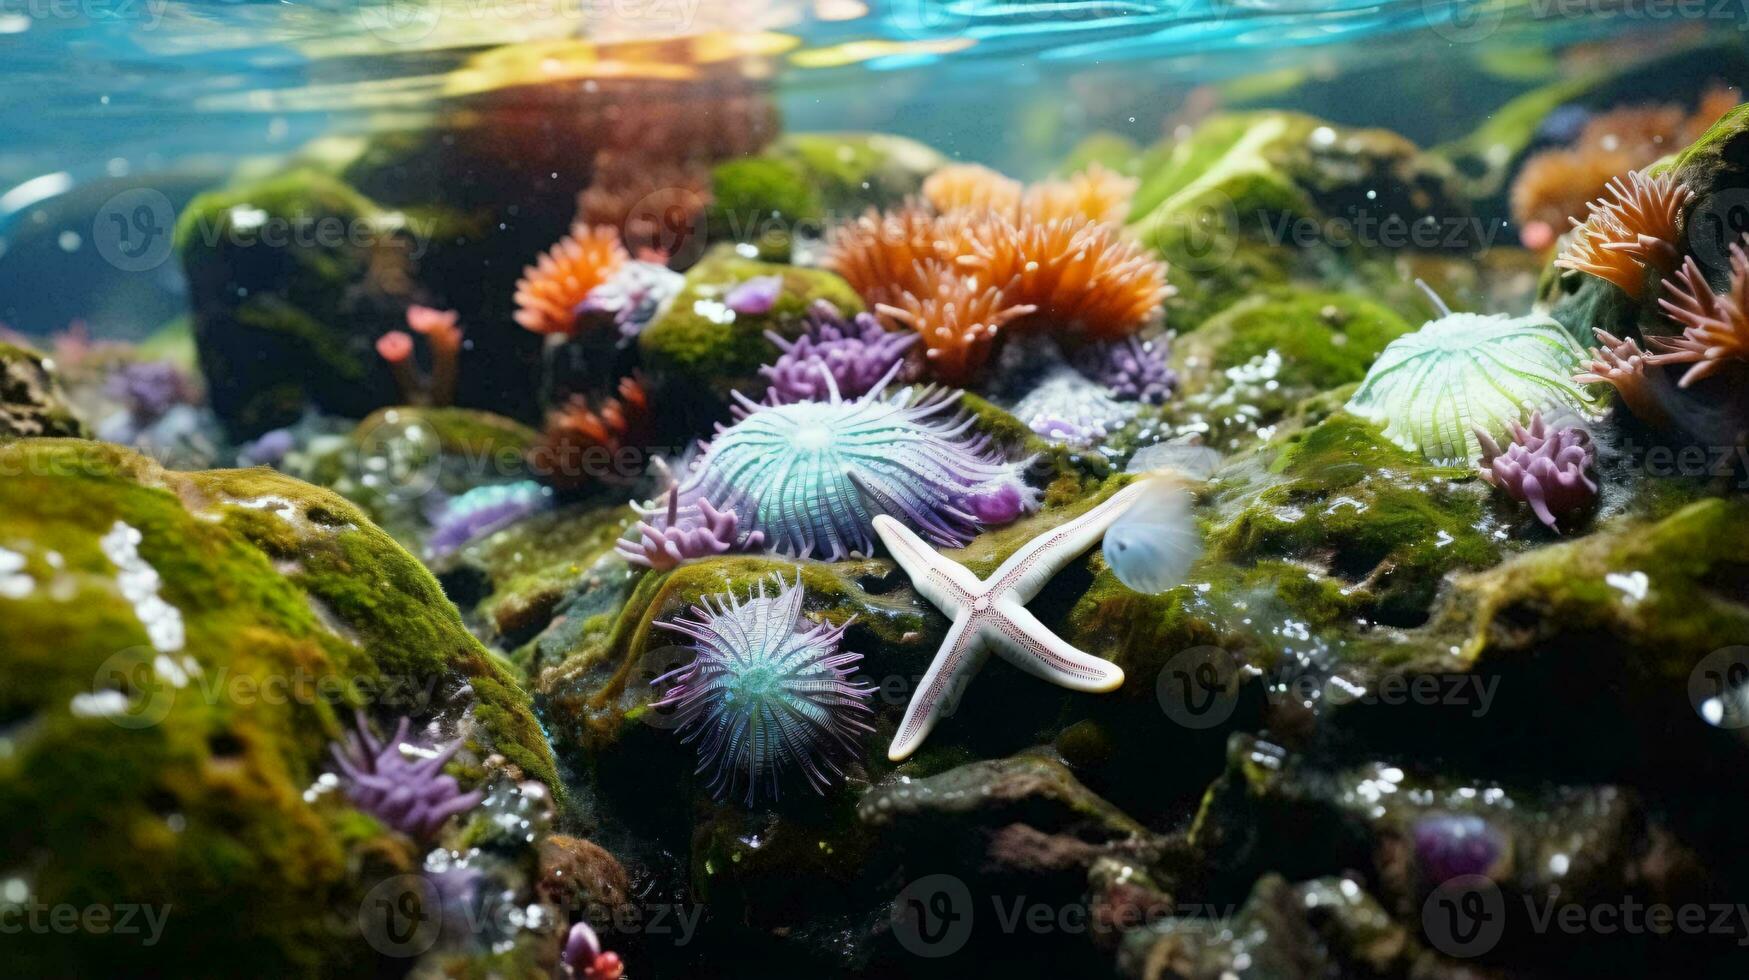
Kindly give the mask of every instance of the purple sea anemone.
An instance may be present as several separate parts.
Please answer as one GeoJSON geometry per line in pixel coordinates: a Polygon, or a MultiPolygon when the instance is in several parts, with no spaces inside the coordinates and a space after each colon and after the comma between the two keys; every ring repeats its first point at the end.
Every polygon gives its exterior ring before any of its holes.
{"type": "Polygon", "coordinates": [[[430,757],[410,758],[401,751],[410,731],[410,720],[403,716],[391,738],[379,741],[371,733],[367,720],[360,714],[355,732],[330,748],[338,769],[345,778],[345,791],[350,802],[389,826],[415,837],[431,838],[450,817],[473,808],[485,797],[482,791],[463,793],[455,779],[441,771],[462,745],[459,740],[439,749],[430,757]]]}
{"type": "Polygon", "coordinates": [[[1118,340],[1091,344],[1078,353],[1075,363],[1081,372],[1106,387],[1119,399],[1138,401],[1148,404],[1160,404],[1169,399],[1179,380],[1167,363],[1169,349],[1167,337],[1145,340],[1133,335],[1118,340]]]}
{"type": "Polygon", "coordinates": [[[1429,884],[1437,885],[1453,878],[1471,875],[1484,875],[1500,861],[1506,850],[1507,843],[1504,837],[1481,817],[1470,815],[1430,814],[1415,821],[1412,831],[1417,861],[1429,884]]]}
{"type": "Polygon", "coordinates": [[[659,263],[640,261],[628,261],[619,267],[608,280],[591,291],[579,307],[579,314],[611,316],[624,342],[635,339],[671,298],[679,293],[684,283],[684,277],[659,263]]]}
{"type": "Polygon", "coordinates": [[[562,958],[571,975],[579,980],[619,980],[623,975],[623,964],[617,953],[603,951],[595,930],[585,921],[579,921],[570,928],[563,950],[562,958]]]}
{"type": "Polygon", "coordinates": [[[673,686],[654,707],[675,709],[678,728],[687,743],[698,742],[699,774],[708,774],[711,792],[720,799],[744,784],[746,805],[752,806],[762,786],[776,799],[783,770],[797,767],[818,793],[843,775],[843,763],[855,753],[857,736],[871,732],[869,700],[875,689],[850,680],[862,655],[838,650],[845,627],[803,622],[801,582],[787,586],[779,575],[777,595],[768,598],[762,582],[757,594],[742,604],[731,595],[708,597],[692,610],[693,616],[659,624],[693,639],[696,656],[691,663],[656,680],[673,686]]]}
{"type": "Polygon", "coordinates": [[[732,288],[724,299],[724,305],[739,315],[761,315],[771,312],[782,292],[783,280],[781,276],[771,275],[751,278],[732,288]]]}
{"type": "Polygon", "coordinates": [[[470,541],[500,529],[550,507],[554,491],[533,481],[520,481],[515,483],[478,487],[448,500],[431,515],[433,527],[427,541],[427,553],[433,557],[439,557],[452,553],[470,541]]]}
{"type": "Polygon", "coordinates": [[[757,531],[750,532],[743,540],[737,534],[739,520],[735,512],[718,510],[708,500],[699,499],[686,520],[680,517],[677,493],[667,492],[666,520],[659,525],[648,519],[658,516],[655,511],[643,512],[646,519],[636,524],[637,539],[627,536],[617,543],[616,549],[628,562],[656,569],[671,569],[686,560],[720,554],[733,550],[757,550],[763,542],[763,535],[757,531]]]}
{"type": "Polygon", "coordinates": [[[196,387],[185,371],[169,361],[123,363],[106,378],[105,389],[108,396],[126,407],[136,428],[143,428],[160,419],[174,407],[183,404],[194,404],[197,399],[196,387]]]}
{"type": "Polygon", "coordinates": [[[821,299],[809,309],[807,333],[792,342],[769,330],[766,335],[782,352],[776,362],[759,370],[772,382],[766,400],[772,404],[827,400],[829,393],[823,373],[830,373],[842,397],[859,397],[872,389],[897,366],[919,338],[914,332],[887,331],[872,314],[860,313],[847,323],[832,304],[821,299]]]}
{"type": "Polygon", "coordinates": [[[887,513],[946,546],[964,546],[979,529],[987,496],[1009,502],[1018,495],[1022,509],[1030,508],[1036,497],[1020,477],[1024,465],[1003,461],[982,437],[968,434],[975,419],[951,413],[959,392],[932,388],[885,393],[886,378],[860,399],[843,400],[828,376],[828,401],[761,406],[736,393],[744,418],[719,430],[678,490],[681,519],[698,520],[700,499],[719,501],[780,553],[836,559],[872,552],[871,524],[875,514],[887,513]]]}
{"type": "Polygon", "coordinates": [[[1539,521],[1558,533],[1557,519],[1590,505],[1597,498],[1598,486],[1586,471],[1594,465],[1594,454],[1588,433],[1575,426],[1549,432],[1539,412],[1532,414],[1529,427],[1510,422],[1513,439],[1503,450],[1483,428],[1475,430],[1483,453],[1479,469],[1483,479],[1518,500],[1528,502],[1539,521]]]}

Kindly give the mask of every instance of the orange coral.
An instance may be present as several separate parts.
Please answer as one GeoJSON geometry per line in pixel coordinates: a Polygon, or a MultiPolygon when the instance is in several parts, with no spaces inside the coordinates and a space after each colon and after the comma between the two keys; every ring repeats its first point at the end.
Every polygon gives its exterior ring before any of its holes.
{"type": "Polygon", "coordinates": [[[1602,347],[1592,348],[1584,362],[1585,371],[1574,375],[1572,380],[1585,384],[1609,384],[1614,388],[1632,413],[1644,421],[1662,427],[1668,423],[1668,415],[1653,392],[1654,380],[1646,370],[1654,362],[1632,337],[1624,340],[1601,329],[1593,330],[1602,347]]]}
{"type": "Polygon", "coordinates": [[[989,168],[973,164],[956,164],[940,168],[922,184],[922,196],[936,212],[943,214],[959,211],[995,211],[1010,215],[1019,207],[1025,188],[1021,183],[989,168]]]}
{"type": "Polygon", "coordinates": [[[1649,338],[1651,344],[1661,352],[1648,358],[1650,364],[1692,364],[1678,383],[1683,389],[1719,370],[1727,359],[1749,360],[1749,254],[1740,243],[1734,243],[1730,249],[1731,263],[1730,281],[1725,294],[1715,294],[1695,260],[1688,256],[1677,274],[1664,282],[1666,295],[1659,304],[1671,318],[1684,326],[1683,335],[1671,338],[1659,337],[1649,338]]]}
{"type": "Polygon", "coordinates": [[[649,400],[641,379],[636,376],[620,379],[617,397],[604,398],[594,406],[582,395],[574,395],[563,408],[549,413],[541,442],[529,452],[529,467],[550,485],[560,489],[574,489],[595,482],[622,484],[634,482],[642,473],[642,443],[647,443],[650,429],[649,400]]]}
{"type": "Polygon", "coordinates": [[[1135,333],[1157,316],[1172,291],[1166,280],[1166,266],[1111,226],[1081,216],[1042,222],[1012,222],[993,218],[972,224],[967,235],[971,253],[958,257],[961,267],[974,272],[983,283],[1000,284],[1013,301],[1036,307],[1035,319],[1048,322],[1056,329],[1090,339],[1114,339],[1135,333]]]}
{"type": "Polygon", "coordinates": [[[518,308],[514,319],[523,327],[536,333],[568,335],[575,330],[577,308],[594,288],[601,285],[628,257],[619,241],[617,229],[610,227],[592,227],[579,223],[532,266],[526,268],[516,287],[515,300],[518,308]]]}
{"type": "Polygon", "coordinates": [[[914,272],[931,261],[950,262],[965,249],[965,220],[958,218],[933,216],[917,205],[907,205],[889,213],[872,209],[832,235],[824,265],[841,276],[870,304],[891,303],[920,287],[914,272]]]}
{"type": "Polygon", "coordinates": [[[918,261],[906,278],[908,287],[897,294],[892,303],[878,303],[875,308],[882,317],[916,331],[923,339],[926,357],[934,375],[952,383],[964,383],[972,378],[986,361],[998,332],[1008,323],[1033,311],[1033,306],[1012,304],[1002,289],[980,283],[975,277],[961,273],[943,260],[918,261]]]}
{"type": "Polygon", "coordinates": [[[1609,182],[1605,196],[1590,205],[1590,217],[1583,223],[1574,221],[1578,233],[1554,264],[1559,268],[1583,272],[1609,281],[1636,299],[1644,292],[1644,271],[1648,266],[1667,271],[1674,268],[1679,253],[1676,248],[1684,209],[1694,196],[1694,192],[1667,174],[1649,178],[1639,171],[1629,171],[1625,179],[1617,178],[1609,182]]]}
{"type": "Polygon", "coordinates": [[[1080,216],[1113,224],[1121,224],[1128,216],[1133,196],[1140,183],[1137,179],[1123,176],[1094,162],[1084,170],[1066,179],[1049,181],[1035,185],[1027,191],[1021,205],[1022,213],[1031,220],[1041,222],[1080,216]]]}

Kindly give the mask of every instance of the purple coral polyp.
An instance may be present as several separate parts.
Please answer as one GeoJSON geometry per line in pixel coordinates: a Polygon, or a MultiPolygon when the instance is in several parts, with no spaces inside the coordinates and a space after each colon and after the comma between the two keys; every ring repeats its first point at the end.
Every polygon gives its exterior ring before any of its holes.
{"type": "Polygon", "coordinates": [[[362,714],[357,719],[357,730],[331,748],[335,763],[345,781],[344,790],[351,803],[391,827],[418,838],[432,838],[451,817],[474,808],[484,797],[483,791],[463,792],[455,779],[441,771],[462,746],[460,739],[440,748],[427,758],[409,759],[401,750],[410,732],[410,720],[403,716],[391,738],[382,741],[373,736],[362,714]]]}
{"type": "Polygon", "coordinates": [[[721,554],[734,550],[756,550],[763,544],[763,535],[755,530],[742,537],[738,532],[739,518],[732,510],[718,510],[709,500],[699,499],[684,517],[678,506],[678,493],[667,493],[668,505],[665,522],[654,522],[655,513],[648,511],[634,529],[636,537],[629,536],[618,541],[616,549],[628,562],[659,570],[671,569],[684,561],[721,554]]]}
{"type": "Polygon", "coordinates": [[[1119,340],[1092,344],[1082,350],[1076,358],[1076,366],[1084,374],[1107,388],[1116,398],[1159,405],[1169,399],[1178,384],[1177,374],[1168,366],[1169,344],[1167,338],[1143,339],[1132,335],[1119,340]]]}
{"type": "Polygon", "coordinates": [[[886,330],[872,314],[860,313],[847,322],[832,304],[820,299],[809,310],[806,333],[792,342],[769,330],[765,336],[783,352],[775,362],[759,370],[770,382],[767,400],[771,405],[829,399],[828,374],[842,397],[851,398],[868,393],[897,366],[920,337],[915,332],[886,330]]]}
{"type": "Polygon", "coordinates": [[[782,292],[783,280],[781,276],[771,275],[751,278],[731,289],[724,299],[724,305],[739,315],[762,315],[768,313],[774,308],[782,292]]]}
{"type": "Polygon", "coordinates": [[[1587,473],[1594,467],[1595,455],[1588,432],[1575,426],[1551,431],[1539,413],[1533,413],[1528,427],[1511,422],[1512,441],[1502,449],[1486,431],[1476,430],[1482,453],[1479,472],[1484,480],[1515,499],[1528,503],[1542,524],[1559,533],[1558,519],[1590,507],[1598,496],[1598,485],[1587,473]]]}

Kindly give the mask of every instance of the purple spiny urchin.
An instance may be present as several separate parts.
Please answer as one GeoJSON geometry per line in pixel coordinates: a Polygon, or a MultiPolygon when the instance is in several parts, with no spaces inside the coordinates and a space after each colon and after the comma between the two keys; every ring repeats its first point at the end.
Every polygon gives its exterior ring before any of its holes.
{"type": "Polygon", "coordinates": [[[751,807],[762,787],[775,799],[784,770],[796,767],[818,793],[844,774],[843,764],[856,753],[856,738],[871,731],[869,700],[875,689],[851,680],[862,655],[838,650],[847,622],[836,627],[802,620],[803,590],[799,579],[791,586],[778,577],[778,593],[768,598],[762,581],[757,594],[741,603],[731,595],[708,597],[692,609],[692,616],[659,624],[693,639],[696,656],[690,664],[656,679],[656,685],[673,685],[653,707],[672,708],[685,742],[698,744],[698,774],[708,774],[710,791],[720,799],[744,785],[746,804],[751,807]]]}
{"type": "Polygon", "coordinates": [[[1147,340],[1131,335],[1118,340],[1089,344],[1079,352],[1075,359],[1076,367],[1085,375],[1108,388],[1116,398],[1156,405],[1165,402],[1172,394],[1178,383],[1177,374],[1168,366],[1169,340],[1164,336],[1147,340]]]}
{"type": "Polygon", "coordinates": [[[1528,427],[1510,421],[1513,440],[1503,450],[1483,428],[1476,431],[1482,454],[1479,471],[1483,479],[1518,500],[1528,502],[1539,521],[1558,533],[1557,518],[1589,506],[1598,496],[1598,485],[1586,472],[1593,467],[1594,454],[1588,433],[1576,426],[1550,431],[1539,413],[1533,413],[1528,427]]]}
{"type": "Polygon", "coordinates": [[[739,519],[733,511],[719,510],[707,500],[700,498],[684,519],[679,512],[678,494],[671,490],[667,494],[666,520],[658,524],[658,511],[640,511],[645,518],[634,527],[637,537],[629,535],[617,542],[616,549],[628,562],[656,569],[671,569],[686,560],[722,554],[732,550],[757,550],[763,542],[763,534],[754,530],[743,538],[738,533],[739,519]]]}
{"type": "Polygon", "coordinates": [[[766,400],[772,404],[827,400],[829,395],[824,373],[830,373],[841,397],[857,397],[873,389],[900,362],[919,337],[911,331],[887,331],[872,314],[860,313],[847,322],[830,302],[819,300],[809,310],[806,333],[792,342],[769,330],[765,336],[783,352],[773,364],[761,367],[760,372],[772,382],[766,400]]]}
{"type": "Polygon", "coordinates": [[[768,546],[785,554],[836,559],[873,552],[872,519],[885,513],[941,544],[957,547],[966,545],[985,523],[979,515],[1016,513],[1033,507],[1037,497],[1021,477],[1025,464],[1007,462],[983,436],[972,434],[975,418],[953,412],[959,392],[932,388],[885,393],[885,382],[899,369],[896,364],[885,380],[859,399],[841,399],[828,375],[828,399],[771,406],[758,404],[736,393],[743,418],[718,432],[678,489],[682,519],[694,518],[704,498],[735,512],[746,529],[761,531],[768,546]]]}
{"type": "Polygon", "coordinates": [[[410,757],[402,750],[410,729],[410,719],[402,717],[391,739],[379,740],[372,735],[367,720],[359,714],[356,731],[330,748],[336,765],[345,781],[344,790],[351,803],[384,823],[413,837],[432,838],[450,817],[474,808],[485,796],[482,791],[463,793],[455,779],[441,771],[462,745],[460,740],[439,748],[428,757],[410,757]]]}

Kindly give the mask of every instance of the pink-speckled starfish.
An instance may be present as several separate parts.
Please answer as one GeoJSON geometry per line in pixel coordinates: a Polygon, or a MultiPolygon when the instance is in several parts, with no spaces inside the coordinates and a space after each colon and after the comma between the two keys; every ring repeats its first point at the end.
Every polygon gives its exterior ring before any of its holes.
{"type": "Polygon", "coordinates": [[[949,698],[980,668],[992,648],[1021,670],[1077,691],[1108,692],[1122,685],[1124,672],[1112,663],[1077,650],[1042,624],[1025,606],[1055,574],[1101,538],[1109,526],[1141,495],[1149,480],[1132,483],[1086,513],[1031,540],[1009,557],[988,579],[980,580],[963,565],[943,556],[904,525],[885,514],[873,518],[873,528],[921,595],[952,619],[952,626],[910,703],[889,750],[889,760],[901,761],[916,750],[933,728],[949,698]]]}

